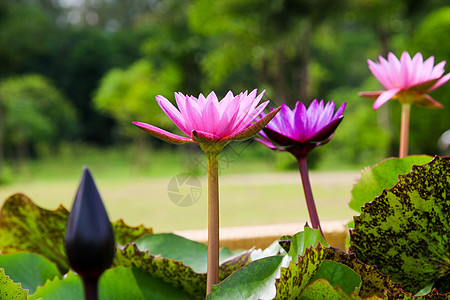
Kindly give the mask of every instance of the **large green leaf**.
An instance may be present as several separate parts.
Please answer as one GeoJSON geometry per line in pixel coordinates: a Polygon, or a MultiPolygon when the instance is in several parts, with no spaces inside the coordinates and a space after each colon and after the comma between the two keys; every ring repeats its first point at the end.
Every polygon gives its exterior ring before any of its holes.
{"type": "Polygon", "coordinates": [[[22,289],[20,283],[14,283],[5,273],[4,269],[0,268],[0,299],[17,300],[26,300],[27,298],[28,293],[26,290],[22,289]]]}
{"type": "Polygon", "coordinates": [[[22,252],[8,255],[0,255],[0,268],[4,269],[6,274],[15,282],[20,282],[23,289],[28,289],[30,294],[34,293],[38,285],[43,285],[49,278],[50,280],[61,276],[55,264],[51,262],[42,256],[32,253],[22,252]]]}
{"type": "Polygon", "coordinates": [[[283,264],[283,261],[289,261],[288,256],[270,256],[252,262],[232,274],[219,284],[212,287],[212,292],[208,295],[207,299],[231,299],[235,300],[258,299],[272,299],[275,295],[276,291],[275,286],[275,281],[279,276],[280,272],[280,268],[283,264]]]}
{"type": "Polygon", "coordinates": [[[114,265],[122,265],[128,267],[136,267],[148,273],[154,277],[159,278],[171,284],[176,288],[180,288],[189,294],[195,297],[200,297],[205,295],[206,291],[206,273],[197,273],[190,267],[183,264],[182,262],[162,257],[159,255],[153,255],[146,251],[140,251],[137,247],[135,243],[126,245],[124,249],[118,251],[114,260],[114,265]]]}
{"type": "MultiPolygon", "coordinates": [[[[36,292],[28,297],[29,300],[41,299],[42,298],[46,300],[57,300],[61,299],[68,300],[75,300],[84,299],[84,296],[81,278],[75,274],[69,271],[63,279],[57,278],[47,281],[44,286],[39,286],[36,290],[36,292]]],[[[104,273],[106,274],[109,270],[104,273]]]]}
{"type": "MultiPolygon", "coordinates": [[[[41,208],[32,202],[29,198],[22,194],[14,194],[5,201],[1,210],[0,219],[0,251],[4,254],[10,254],[20,252],[30,252],[39,254],[47,258],[56,264],[62,273],[66,273],[69,267],[67,262],[64,247],[64,242],[65,228],[69,212],[63,206],[59,206],[56,210],[49,210],[41,208]]],[[[119,244],[125,244],[134,240],[146,234],[152,233],[152,229],[141,226],[135,227],[129,227],[121,220],[112,223],[115,235],[119,244]]]]}
{"type": "MultiPolygon", "coordinates": [[[[190,298],[185,293],[160,279],[156,278],[141,270],[136,268],[127,268],[122,266],[107,270],[100,279],[99,284],[99,300],[106,300],[127,299],[140,300],[149,300],[170,299],[178,300],[190,298]]],[[[36,293],[29,297],[30,300],[41,298],[48,300],[76,300],[83,299],[83,291],[81,279],[73,273],[69,272],[66,278],[48,281],[46,285],[37,289],[36,293]]]]}
{"type": "MultiPolygon", "coordinates": [[[[161,279],[177,288],[180,288],[193,297],[200,298],[204,297],[206,290],[206,267],[207,247],[204,245],[173,234],[155,234],[150,236],[146,236],[140,239],[135,243],[129,244],[117,252],[114,262],[115,265],[121,265],[129,267],[133,266],[143,270],[153,276],[161,279]]],[[[219,267],[219,277],[222,280],[238,269],[250,262],[250,258],[251,250],[242,252],[239,255],[229,256],[235,254],[227,249],[221,249],[221,263],[219,267]]]]}
{"type": "Polygon", "coordinates": [[[386,291],[383,296],[374,295],[369,297],[362,297],[356,293],[348,294],[338,286],[333,288],[327,280],[323,279],[320,279],[313,282],[306,287],[303,291],[299,299],[304,300],[329,299],[344,300],[378,300],[382,299],[387,300],[446,300],[450,299],[450,295],[444,295],[440,294],[434,289],[429,293],[425,295],[421,296],[414,296],[401,290],[394,294],[390,293],[386,291]]]}
{"type": "Polygon", "coordinates": [[[289,236],[284,236],[280,239],[279,243],[288,254],[292,261],[297,262],[298,256],[303,255],[306,249],[310,247],[315,247],[319,244],[326,246],[330,246],[323,237],[319,229],[313,229],[305,225],[304,231],[298,233],[291,237],[289,236]]]}
{"type": "Polygon", "coordinates": [[[118,244],[123,245],[134,241],[144,236],[153,234],[153,229],[145,227],[144,225],[140,225],[135,227],[131,227],[125,224],[125,223],[121,218],[117,221],[112,223],[113,230],[114,232],[114,236],[118,244]]]}
{"type": "Polygon", "coordinates": [[[383,189],[387,189],[393,187],[397,182],[399,175],[408,173],[411,169],[413,165],[422,165],[431,161],[433,157],[425,155],[415,155],[413,156],[409,156],[402,158],[389,158],[372,167],[369,167],[363,170],[359,181],[354,186],[352,190],[352,198],[349,204],[350,208],[354,209],[355,211],[360,212],[362,206],[371,201],[382,193],[383,189]]]}
{"type": "MultiPolygon", "coordinates": [[[[319,279],[306,286],[301,295],[298,299],[305,300],[330,299],[343,300],[356,300],[363,299],[356,293],[348,294],[342,289],[338,286],[333,288],[333,287],[327,280],[323,279],[319,279]]],[[[369,298],[363,298],[369,300],[377,300],[382,299],[375,295],[369,298]]]]}
{"type": "Polygon", "coordinates": [[[290,261],[288,268],[281,268],[280,276],[276,281],[276,295],[275,299],[294,299],[299,297],[307,285],[309,284],[319,268],[324,259],[325,255],[324,248],[320,246],[317,249],[311,248],[306,249],[304,255],[299,257],[297,262],[290,261]]]}
{"type": "Polygon", "coordinates": [[[311,281],[322,279],[326,280],[334,287],[339,286],[344,291],[349,294],[359,290],[361,283],[361,277],[357,274],[350,268],[343,264],[329,260],[324,260],[320,265],[317,271],[311,281]]]}
{"type": "Polygon", "coordinates": [[[136,245],[140,251],[147,251],[153,255],[160,255],[165,258],[180,261],[185,265],[191,267],[195,273],[205,273],[207,269],[207,246],[198,242],[192,241],[177,235],[169,233],[165,233],[163,234],[157,234],[145,236],[136,241],[136,245]]]}
{"type": "Polygon", "coordinates": [[[399,181],[393,188],[386,190],[372,202],[363,207],[361,215],[355,218],[355,229],[351,231],[351,249],[362,262],[376,265],[382,273],[389,274],[393,281],[400,282],[403,289],[414,294],[426,286],[444,280],[446,284],[441,293],[447,293],[450,271],[449,237],[450,197],[450,157],[435,157],[431,162],[422,166],[414,166],[411,172],[406,175],[399,177],[399,181]]]}
{"type": "Polygon", "coordinates": [[[57,264],[60,270],[64,273],[69,269],[66,260],[63,241],[67,219],[69,213],[63,206],[59,206],[56,210],[52,211],[41,208],[35,205],[29,198],[22,194],[15,194],[6,200],[3,205],[0,216],[0,249],[3,254],[7,254],[25,251],[41,254],[57,264]]]}
{"type": "Polygon", "coordinates": [[[391,281],[389,276],[381,274],[375,266],[370,265],[363,263],[359,260],[357,258],[355,254],[348,254],[338,249],[332,248],[325,248],[325,259],[340,263],[345,265],[352,269],[355,273],[359,275],[362,281],[359,293],[360,297],[369,297],[373,295],[377,295],[382,298],[386,290],[393,293],[398,292],[400,285],[391,281]]]}
{"type": "MultiPolygon", "coordinates": [[[[358,293],[362,298],[370,297],[377,294],[380,298],[384,296],[385,291],[398,292],[398,284],[391,282],[388,276],[380,274],[374,266],[370,266],[363,263],[358,260],[355,255],[345,253],[336,248],[324,247],[320,245],[316,248],[308,248],[303,256],[299,256],[298,263],[291,262],[287,268],[282,268],[280,277],[277,281],[277,295],[275,299],[299,298],[305,287],[317,278],[316,275],[323,262],[327,260],[339,263],[347,266],[355,272],[361,278],[361,287],[358,293]]],[[[352,285],[356,287],[357,281],[349,282],[346,273],[341,273],[339,278],[328,275],[320,277],[333,281],[333,285],[343,287],[347,287],[352,285]]]]}

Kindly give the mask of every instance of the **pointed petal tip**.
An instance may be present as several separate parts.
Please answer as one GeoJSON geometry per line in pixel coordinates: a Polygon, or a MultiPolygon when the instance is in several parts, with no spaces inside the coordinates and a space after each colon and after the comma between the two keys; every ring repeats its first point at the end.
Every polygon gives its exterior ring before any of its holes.
{"type": "Polygon", "coordinates": [[[244,140],[248,139],[259,132],[260,131],[269,123],[280,110],[281,106],[276,108],[264,117],[258,120],[245,129],[238,133],[229,137],[228,140],[244,140]]]}
{"type": "Polygon", "coordinates": [[[211,143],[216,142],[220,140],[220,137],[211,133],[205,132],[198,130],[192,130],[192,138],[195,142],[200,143],[211,143]]]}
{"type": "Polygon", "coordinates": [[[181,144],[190,142],[194,142],[192,139],[180,136],[169,132],[152,125],[146,123],[140,122],[133,122],[134,125],[147,132],[155,137],[160,139],[166,142],[174,144],[181,144]]]}

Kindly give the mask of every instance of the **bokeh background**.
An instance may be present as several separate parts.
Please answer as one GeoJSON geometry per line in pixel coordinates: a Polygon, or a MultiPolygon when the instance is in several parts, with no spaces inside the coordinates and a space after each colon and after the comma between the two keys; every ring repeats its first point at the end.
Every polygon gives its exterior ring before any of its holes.
{"type": "MultiPolygon", "coordinates": [[[[338,106],[347,101],[344,120],[329,145],[314,150],[309,159],[310,168],[317,170],[356,170],[397,154],[400,122],[400,104],[391,101],[374,113],[371,100],[358,97],[357,92],[378,90],[382,87],[368,70],[366,59],[376,60],[391,51],[399,57],[403,51],[420,52],[427,58],[434,55],[436,62],[450,59],[450,7],[447,0],[216,0],[0,0],[0,198],[4,199],[13,188],[33,189],[33,184],[41,188],[42,202],[70,181],[74,189],[64,190],[66,196],[59,200],[70,204],[83,163],[89,165],[106,186],[132,185],[138,182],[138,178],[169,178],[181,172],[204,175],[203,157],[196,147],[168,145],[135,128],[131,123],[135,120],[150,123],[174,131],[178,131],[156,104],[155,95],[162,95],[172,100],[175,91],[196,95],[214,90],[221,98],[229,89],[236,93],[253,89],[266,90],[265,97],[275,106],[285,103],[291,105],[299,100],[308,104],[314,99],[334,100],[338,106]]],[[[410,154],[448,154],[448,149],[439,145],[439,138],[450,126],[450,83],[430,94],[444,105],[445,109],[433,110],[413,107],[411,120],[410,154]]],[[[258,173],[291,171],[296,169],[296,163],[289,155],[273,153],[255,142],[228,145],[221,163],[224,173],[258,173]]],[[[126,191],[124,198],[135,197],[126,191]]]]}

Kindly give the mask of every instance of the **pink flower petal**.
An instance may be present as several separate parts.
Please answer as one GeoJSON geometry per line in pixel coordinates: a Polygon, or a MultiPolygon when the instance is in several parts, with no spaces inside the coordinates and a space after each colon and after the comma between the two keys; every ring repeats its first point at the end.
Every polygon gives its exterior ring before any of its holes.
{"type": "Polygon", "coordinates": [[[161,96],[156,96],[156,100],[161,108],[166,114],[175,124],[178,128],[186,134],[189,135],[189,131],[188,130],[186,125],[185,127],[185,120],[182,114],[165,98],[161,96]]]}
{"type": "Polygon", "coordinates": [[[401,67],[399,81],[401,82],[401,86],[406,87],[411,85],[412,83],[412,63],[410,55],[406,52],[403,52],[401,56],[401,67]]]}
{"type": "Polygon", "coordinates": [[[428,91],[432,91],[439,87],[445,83],[450,80],[450,73],[447,74],[439,79],[438,82],[428,91]]]}
{"type": "Polygon", "coordinates": [[[382,65],[377,64],[370,60],[368,60],[369,69],[373,74],[387,90],[388,89],[391,87],[391,84],[389,76],[386,73],[382,65]]]}
{"type": "Polygon", "coordinates": [[[211,143],[218,142],[221,138],[221,137],[210,133],[198,130],[193,130],[192,133],[192,137],[195,142],[200,143],[211,143]]]}
{"type": "Polygon", "coordinates": [[[250,138],[256,134],[264,128],[274,117],[279,111],[281,108],[280,106],[269,113],[263,118],[254,123],[242,131],[235,134],[230,137],[227,138],[227,140],[245,140],[250,138]]]}
{"type": "Polygon", "coordinates": [[[133,122],[134,125],[138,127],[156,137],[166,142],[168,142],[174,144],[192,143],[193,141],[194,140],[188,138],[176,135],[159,128],[152,125],[140,122],[133,122]]]}
{"type": "Polygon", "coordinates": [[[401,89],[397,88],[398,89],[394,89],[388,90],[382,93],[375,101],[373,105],[373,109],[376,110],[380,107],[385,103],[394,97],[401,89]]]}
{"type": "Polygon", "coordinates": [[[203,122],[203,128],[209,132],[215,134],[217,131],[217,125],[220,120],[220,115],[218,109],[218,102],[216,97],[215,101],[213,97],[212,99],[211,98],[206,104],[203,108],[202,114],[203,122]]]}

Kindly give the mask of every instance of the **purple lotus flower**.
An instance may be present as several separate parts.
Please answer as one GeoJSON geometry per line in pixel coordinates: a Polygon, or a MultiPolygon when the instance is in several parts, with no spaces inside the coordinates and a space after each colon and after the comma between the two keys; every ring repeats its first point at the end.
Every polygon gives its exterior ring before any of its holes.
{"type": "Polygon", "coordinates": [[[322,99],[319,103],[316,98],[307,109],[303,103],[297,102],[293,111],[287,105],[283,104],[280,111],[264,129],[259,133],[262,138],[257,140],[266,146],[273,150],[278,150],[287,151],[291,153],[296,157],[302,181],[303,189],[308,210],[313,229],[321,229],[320,223],[312,192],[308,171],[307,162],[307,156],[310,151],[316,147],[327,143],[331,138],[343,118],[343,113],[346,103],[340,106],[338,110],[334,114],[335,105],[333,101],[329,102],[325,105],[322,99]]]}
{"type": "MultiPolygon", "coordinates": [[[[305,157],[313,149],[328,142],[343,118],[343,113],[346,103],[340,106],[338,110],[334,114],[335,105],[333,101],[329,102],[325,105],[323,99],[319,102],[315,99],[307,110],[303,103],[297,102],[293,111],[287,105],[283,104],[281,110],[263,130],[259,133],[263,139],[256,139],[266,146],[274,150],[282,150],[287,151],[297,157],[305,157]]],[[[264,116],[264,112],[260,115],[264,116]]]]}
{"type": "Polygon", "coordinates": [[[157,96],[156,99],[162,109],[182,132],[189,137],[184,137],[170,133],[155,126],[140,122],[132,122],[137,126],[158,138],[170,143],[179,144],[192,142],[201,144],[217,144],[221,146],[220,151],[229,141],[236,140],[244,140],[250,138],[264,127],[277,112],[277,110],[272,112],[265,117],[252,124],[252,123],[262,112],[267,105],[269,101],[259,104],[263,96],[264,92],[257,95],[257,91],[255,89],[249,94],[245,92],[235,96],[230,90],[220,102],[213,91],[205,98],[201,93],[198,98],[191,96],[184,95],[180,93],[175,93],[175,99],[178,106],[178,109],[162,96],[157,96]]]}
{"type": "Polygon", "coordinates": [[[373,109],[376,110],[385,103],[392,99],[398,99],[402,104],[405,103],[415,104],[427,107],[441,108],[442,104],[438,102],[427,94],[439,87],[450,79],[450,73],[443,76],[444,72],[445,60],[434,66],[434,56],[432,56],[424,61],[421,53],[417,53],[412,59],[408,52],[403,52],[399,61],[393,53],[388,53],[388,61],[379,55],[379,63],[368,60],[369,68],[374,75],[386,89],[385,91],[363,92],[358,95],[376,99],[373,105],[373,109]]]}

